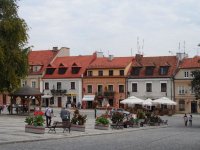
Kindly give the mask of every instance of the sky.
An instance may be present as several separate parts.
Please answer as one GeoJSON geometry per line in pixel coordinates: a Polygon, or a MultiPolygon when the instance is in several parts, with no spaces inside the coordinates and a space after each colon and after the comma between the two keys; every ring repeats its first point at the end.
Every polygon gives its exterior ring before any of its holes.
{"type": "Polygon", "coordinates": [[[71,55],[89,55],[96,51],[102,51],[105,56],[111,55],[118,56],[133,56],[137,53],[143,54],[145,56],[174,55],[178,52],[187,52],[191,58],[195,55],[200,55],[200,48],[198,45],[200,42],[200,20],[199,16],[200,12],[200,0],[20,0],[18,3],[19,8],[18,12],[20,17],[25,20],[29,27],[29,37],[28,46],[33,46],[32,50],[44,50],[51,49],[55,46],[59,48],[64,47],[69,47],[71,55]]]}

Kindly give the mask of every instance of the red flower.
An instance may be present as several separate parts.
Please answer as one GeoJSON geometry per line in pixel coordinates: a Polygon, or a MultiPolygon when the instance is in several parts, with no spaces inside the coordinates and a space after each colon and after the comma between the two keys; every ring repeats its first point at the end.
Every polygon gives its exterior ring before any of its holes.
{"type": "Polygon", "coordinates": [[[41,111],[36,111],[35,113],[34,111],[34,116],[39,116],[37,115],[43,116],[45,114],[41,111]]]}

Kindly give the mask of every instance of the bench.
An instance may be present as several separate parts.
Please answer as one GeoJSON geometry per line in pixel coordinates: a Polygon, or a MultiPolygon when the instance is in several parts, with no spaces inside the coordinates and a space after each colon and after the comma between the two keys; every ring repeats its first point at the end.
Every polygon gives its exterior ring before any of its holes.
{"type": "Polygon", "coordinates": [[[53,132],[53,130],[56,134],[56,128],[63,128],[63,134],[65,130],[66,132],[67,128],[70,134],[70,131],[71,125],[70,121],[65,121],[61,122],[57,121],[54,121],[53,125],[47,128],[49,128],[48,134],[49,132],[53,132]]]}

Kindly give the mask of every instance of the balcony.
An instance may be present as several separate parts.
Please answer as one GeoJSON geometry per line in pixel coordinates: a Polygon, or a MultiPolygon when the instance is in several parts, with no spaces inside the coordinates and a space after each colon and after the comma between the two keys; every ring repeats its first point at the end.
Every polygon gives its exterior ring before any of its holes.
{"type": "Polygon", "coordinates": [[[115,92],[111,91],[108,91],[104,92],[104,97],[114,97],[115,92]]]}
{"type": "Polygon", "coordinates": [[[102,98],[103,96],[103,92],[96,92],[95,94],[98,98],[102,98]]]}
{"type": "Polygon", "coordinates": [[[52,89],[51,91],[52,95],[63,95],[67,93],[67,90],[60,89],[58,90],[52,89]]]}

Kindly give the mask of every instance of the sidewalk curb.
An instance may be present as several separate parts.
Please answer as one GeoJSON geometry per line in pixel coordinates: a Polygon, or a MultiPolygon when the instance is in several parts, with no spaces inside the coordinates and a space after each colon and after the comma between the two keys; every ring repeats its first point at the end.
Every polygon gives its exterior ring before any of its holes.
{"type": "Polygon", "coordinates": [[[168,125],[163,125],[161,126],[154,126],[146,127],[134,128],[130,128],[127,130],[120,129],[118,130],[114,129],[110,131],[112,132],[95,133],[92,133],[80,135],[74,135],[70,136],[66,135],[66,137],[49,138],[39,139],[30,140],[22,141],[17,141],[1,142],[0,145],[14,144],[17,143],[24,143],[38,141],[56,140],[61,139],[72,138],[81,137],[92,136],[97,135],[112,134],[116,134],[128,132],[131,132],[143,130],[155,129],[164,128],[171,127],[168,125]]]}

